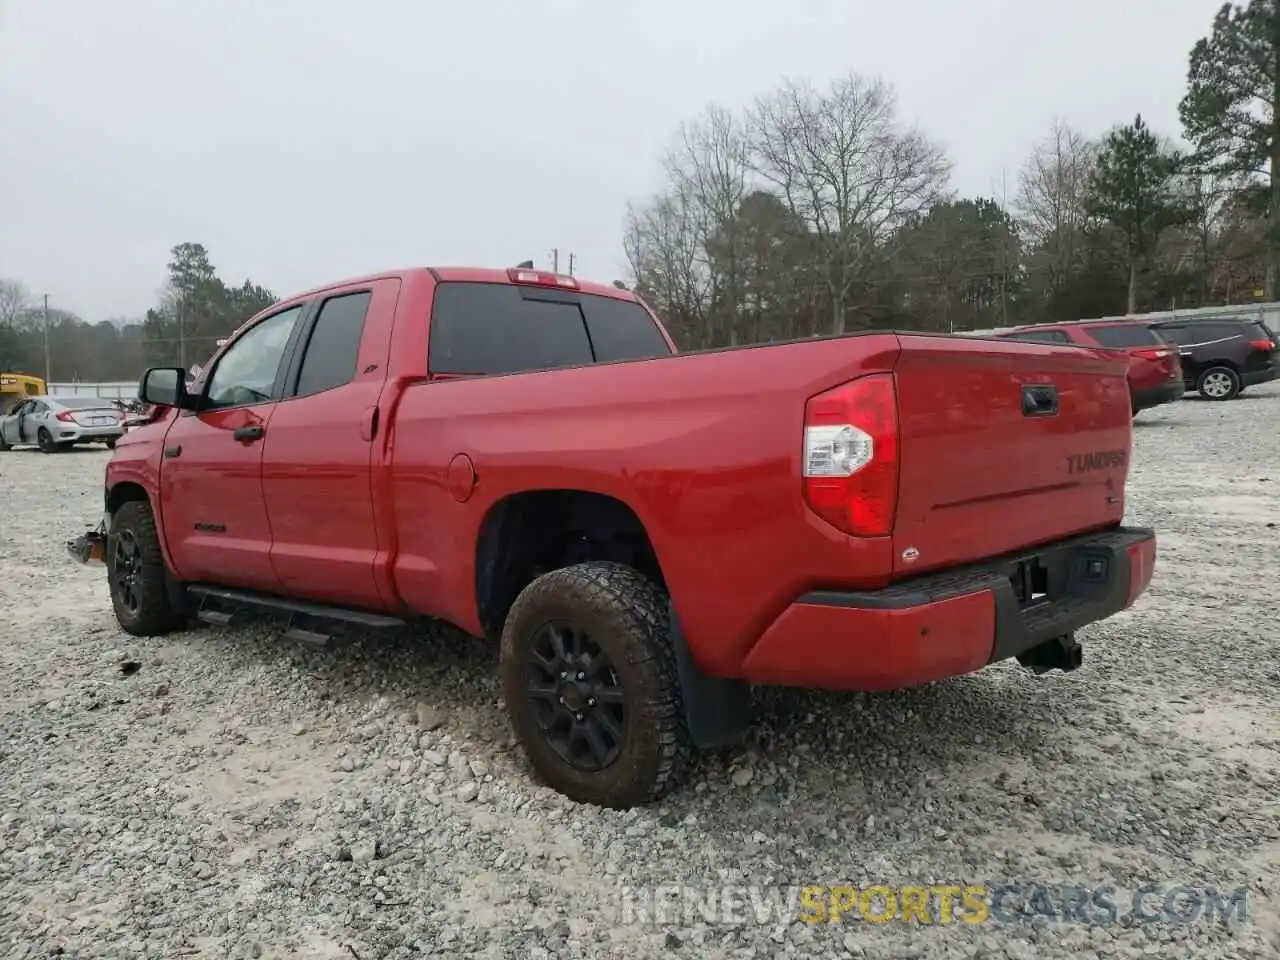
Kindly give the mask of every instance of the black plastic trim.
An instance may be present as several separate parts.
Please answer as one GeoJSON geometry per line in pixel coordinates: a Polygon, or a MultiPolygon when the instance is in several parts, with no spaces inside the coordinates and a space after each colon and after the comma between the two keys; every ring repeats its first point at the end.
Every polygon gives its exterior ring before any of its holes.
{"type": "Polygon", "coordinates": [[[1075,537],[968,566],[912,578],[873,592],[812,591],[798,598],[797,603],[867,610],[902,610],[986,591],[992,592],[996,608],[996,626],[990,663],[1005,659],[1053,638],[1062,636],[1123,610],[1128,599],[1130,565],[1127,549],[1156,536],[1150,528],[1116,527],[1104,532],[1075,537]],[[1022,563],[1036,560],[1046,573],[1045,599],[1023,606],[1016,595],[1013,580],[1022,563]],[[1090,560],[1101,560],[1105,567],[1105,579],[1091,580],[1086,566],[1090,560]]]}
{"type": "Polygon", "coordinates": [[[387,628],[404,626],[405,622],[402,618],[382,613],[285,598],[246,590],[227,588],[203,584],[190,584],[186,589],[188,594],[197,599],[210,599],[236,606],[252,606],[284,613],[301,614],[316,617],[353,623],[372,628],[387,628]]]}
{"type": "Polygon", "coordinates": [[[735,744],[746,734],[753,720],[752,700],[749,686],[741,679],[716,677],[706,674],[695,662],[673,606],[669,604],[670,636],[676,656],[677,673],[681,688],[686,724],[694,744],[703,749],[718,749],[735,744]]]}

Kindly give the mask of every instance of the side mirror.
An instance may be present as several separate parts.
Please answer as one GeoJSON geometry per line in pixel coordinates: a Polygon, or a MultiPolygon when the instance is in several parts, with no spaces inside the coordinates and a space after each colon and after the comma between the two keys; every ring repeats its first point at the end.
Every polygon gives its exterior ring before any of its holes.
{"type": "Polygon", "coordinates": [[[181,368],[172,368],[156,367],[145,371],[139,383],[138,395],[140,399],[149,404],[189,410],[196,409],[198,399],[189,394],[186,389],[185,371],[181,368]]]}

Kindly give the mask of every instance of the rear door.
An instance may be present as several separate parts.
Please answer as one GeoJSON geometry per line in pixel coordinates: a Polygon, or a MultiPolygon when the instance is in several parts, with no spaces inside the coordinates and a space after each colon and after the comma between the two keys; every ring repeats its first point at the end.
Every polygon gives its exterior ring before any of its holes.
{"type": "Polygon", "coordinates": [[[41,429],[50,430],[47,422],[50,418],[51,410],[48,403],[40,400],[31,400],[28,405],[23,415],[20,419],[20,432],[23,443],[36,443],[41,429]]]}
{"type": "Polygon", "coordinates": [[[1124,358],[1083,347],[1022,342],[1006,338],[989,340],[899,335],[903,350],[895,368],[901,436],[899,491],[894,536],[895,573],[902,575],[969,562],[1119,523],[1122,516],[1132,420],[1124,358]]]}
{"type": "Polygon", "coordinates": [[[377,450],[384,440],[388,416],[380,407],[401,280],[391,278],[326,293],[303,329],[286,375],[282,398],[272,416],[263,445],[263,490],[272,533],[271,562],[287,594],[358,607],[384,610],[396,601],[388,567],[392,544],[380,542],[372,485],[377,450]]]}

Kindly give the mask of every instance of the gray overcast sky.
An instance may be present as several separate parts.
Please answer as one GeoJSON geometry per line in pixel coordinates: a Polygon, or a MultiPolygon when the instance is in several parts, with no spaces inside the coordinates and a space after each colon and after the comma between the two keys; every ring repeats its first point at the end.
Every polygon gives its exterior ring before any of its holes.
{"type": "Polygon", "coordinates": [[[850,69],[886,77],[899,91],[903,116],[947,145],[959,192],[998,195],[1003,170],[1012,194],[1019,165],[1056,115],[1092,135],[1141,112],[1155,128],[1175,137],[1189,49],[1208,29],[1219,0],[792,0],[524,0],[418,3],[402,0],[0,0],[0,273],[90,320],[144,313],[162,283],[168,248],[181,241],[203,242],[224,280],[251,278],[281,293],[376,269],[430,263],[508,265],[556,247],[577,252],[579,274],[606,281],[622,275],[621,224],[627,199],[643,197],[658,185],[657,157],[676,125],[711,102],[743,105],[787,75],[823,82],[850,69]]]}

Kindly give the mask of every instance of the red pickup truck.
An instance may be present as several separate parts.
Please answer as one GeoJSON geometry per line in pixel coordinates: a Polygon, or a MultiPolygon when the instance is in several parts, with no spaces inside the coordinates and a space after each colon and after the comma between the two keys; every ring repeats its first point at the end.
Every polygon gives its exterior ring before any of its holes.
{"type": "Polygon", "coordinates": [[[681,354],[646,306],[629,291],[532,270],[416,269],[348,281],[284,300],[240,327],[190,386],[179,368],[149,369],[139,395],[160,412],[120,440],[106,469],[104,519],[98,530],[67,544],[77,558],[105,560],[116,618],[133,635],[161,635],[195,618],[218,623],[253,607],[289,617],[286,635],[322,642],[345,624],[397,629],[415,617],[439,618],[500,643],[501,680],[511,721],[538,775],[569,797],[619,808],[654,800],[678,780],[696,748],[731,743],[750,723],[749,683],[877,691],[923,684],[1013,657],[1037,672],[1080,665],[1076,629],[1129,607],[1150,583],[1157,548],[1152,530],[1121,526],[1132,433],[1125,358],[1115,352],[1032,343],[885,332],[681,354]]]}

